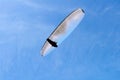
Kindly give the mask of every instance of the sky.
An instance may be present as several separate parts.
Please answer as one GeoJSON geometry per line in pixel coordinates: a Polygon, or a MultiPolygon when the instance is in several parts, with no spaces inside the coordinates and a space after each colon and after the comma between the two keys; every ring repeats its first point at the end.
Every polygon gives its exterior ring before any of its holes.
{"type": "Polygon", "coordinates": [[[0,0],[0,80],[120,80],[120,20],[120,0],[82,0],[26,0],[0,0]],[[40,51],[46,39],[50,34],[59,24],[67,15],[77,8],[81,8],[85,10],[85,15],[83,19],[76,29],[74,30],[68,38],[64,40],[62,44],[56,49],[46,56],[44,57],[40,56],[40,51]]]}

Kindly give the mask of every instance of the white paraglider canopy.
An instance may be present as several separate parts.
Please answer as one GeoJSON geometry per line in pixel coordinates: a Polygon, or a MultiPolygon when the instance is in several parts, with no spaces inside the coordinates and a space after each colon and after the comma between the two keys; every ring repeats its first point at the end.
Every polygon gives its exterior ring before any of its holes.
{"type": "Polygon", "coordinates": [[[41,55],[44,56],[54,49],[56,48],[54,47],[58,47],[59,44],[62,43],[63,40],[70,35],[71,32],[76,28],[83,18],[85,14],[83,9],[78,9],[74,11],[73,11],[69,16],[65,18],[62,22],[52,33],[48,38],[43,46],[41,50],[41,55]]]}

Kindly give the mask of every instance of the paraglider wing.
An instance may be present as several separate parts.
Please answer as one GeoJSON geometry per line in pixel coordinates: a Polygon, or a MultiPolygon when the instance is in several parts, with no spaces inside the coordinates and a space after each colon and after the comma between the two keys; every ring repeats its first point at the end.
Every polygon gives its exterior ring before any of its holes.
{"type": "Polygon", "coordinates": [[[78,9],[74,11],[69,15],[68,14],[68,18],[67,16],[63,21],[52,33],[47,39],[41,51],[41,55],[43,56],[47,54],[52,50],[57,47],[58,47],[59,44],[62,43],[63,40],[67,37],[68,37],[68,36],[77,26],[81,21],[85,14],[83,10],[84,9],[78,9]]]}

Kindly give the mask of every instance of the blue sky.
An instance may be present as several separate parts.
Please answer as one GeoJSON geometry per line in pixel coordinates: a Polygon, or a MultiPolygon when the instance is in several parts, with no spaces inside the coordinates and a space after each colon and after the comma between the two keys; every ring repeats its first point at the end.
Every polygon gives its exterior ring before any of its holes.
{"type": "Polygon", "coordinates": [[[89,1],[81,0],[59,0],[61,1],[55,0],[0,0],[0,80],[120,80],[120,20],[120,0],[87,0],[89,1]],[[78,8],[83,8],[86,14],[84,18],[77,28],[73,32],[58,48],[45,57],[40,57],[40,50],[44,43],[46,39],[49,35],[66,16],[72,11],[78,8]]]}

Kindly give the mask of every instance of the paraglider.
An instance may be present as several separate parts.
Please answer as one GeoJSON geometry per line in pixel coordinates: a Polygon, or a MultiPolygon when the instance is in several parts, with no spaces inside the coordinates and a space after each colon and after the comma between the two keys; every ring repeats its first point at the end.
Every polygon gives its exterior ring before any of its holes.
{"type": "Polygon", "coordinates": [[[51,34],[46,40],[41,50],[41,55],[44,56],[54,49],[58,47],[59,44],[62,43],[63,40],[69,36],[72,31],[76,28],[83,18],[85,14],[84,10],[82,9],[78,9],[74,11],[63,20],[62,23],[61,22],[58,26],[51,34]]]}

